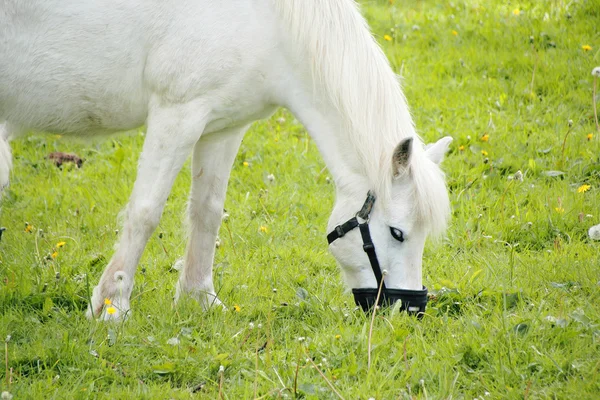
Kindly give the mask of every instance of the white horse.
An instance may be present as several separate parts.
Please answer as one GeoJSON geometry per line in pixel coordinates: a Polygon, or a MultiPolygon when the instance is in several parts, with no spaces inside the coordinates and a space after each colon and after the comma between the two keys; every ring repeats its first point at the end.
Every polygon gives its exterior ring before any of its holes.
{"type": "MultiPolygon", "coordinates": [[[[244,133],[252,121],[270,116],[280,105],[287,108],[304,124],[320,151],[336,184],[336,202],[329,221],[329,231],[357,213],[370,190],[377,198],[368,222],[387,288],[422,290],[422,255],[427,234],[440,235],[446,227],[449,214],[449,201],[443,174],[438,166],[452,139],[448,137],[426,147],[417,135],[399,82],[353,0],[0,0],[0,187],[7,186],[11,160],[8,139],[32,130],[75,136],[93,136],[134,129],[145,124],[148,129],[118,246],[92,294],[90,316],[101,315],[105,297],[111,299],[118,311],[109,318],[120,318],[128,312],[135,271],[148,239],[157,226],[174,180],[190,153],[192,157],[192,182],[188,210],[190,225],[189,240],[176,291],[176,299],[185,294],[197,298],[204,307],[219,302],[214,291],[212,273],[213,257],[230,171],[244,133]]],[[[357,229],[329,246],[351,288],[378,287],[357,229]]]]}

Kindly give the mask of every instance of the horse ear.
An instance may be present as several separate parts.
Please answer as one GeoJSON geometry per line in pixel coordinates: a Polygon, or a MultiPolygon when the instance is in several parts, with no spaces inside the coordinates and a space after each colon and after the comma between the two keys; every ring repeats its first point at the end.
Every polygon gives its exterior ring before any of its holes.
{"type": "Polygon", "coordinates": [[[446,136],[434,143],[427,146],[425,153],[429,159],[439,165],[443,159],[446,152],[448,151],[450,143],[452,142],[453,138],[449,136],[446,136]]]}
{"type": "Polygon", "coordinates": [[[413,137],[408,138],[404,139],[398,144],[394,150],[392,157],[392,162],[393,174],[395,178],[401,176],[408,167],[412,151],[413,137]]]}

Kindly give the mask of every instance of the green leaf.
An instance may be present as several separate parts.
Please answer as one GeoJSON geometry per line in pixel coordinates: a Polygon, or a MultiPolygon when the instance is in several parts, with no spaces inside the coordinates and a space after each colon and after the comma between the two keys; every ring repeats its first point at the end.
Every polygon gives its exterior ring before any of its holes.
{"type": "Polygon", "coordinates": [[[441,281],[440,279],[440,284],[444,287],[452,289],[457,287],[456,286],[455,283],[447,279],[442,279],[441,281]]]}
{"type": "Polygon", "coordinates": [[[168,361],[164,363],[153,366],[153,372],[157,374],[164,375],[173,373],[176,369],[176,364],[173,362],[168,361]]]}
{"type": "Polygon", "coordinates": [[[591,324],[592,320],[584,314],[583,310],[575,310],[577,311],[573,311],[570,315],[573,319],[574,320],[587,327],[591,324]]]}
{"type": "Polygon", "coordinates": [[[121,147],[120,147],[116,149],[117,150],[113,153],[113,157],[112,161],[115,165],[120,167],[122,164],[125,158],[125,152],[123,148],[121,147]]]}
{"type": "Polygon", "coordinates": [[[470,283],[473,283],[476,278],[483,272],[483,269],[478,269],[480,270],[475,271],[469,280],[470,283]]]}
{"type": "Polygon", "coordinates": [[[111,328],[109,329],[108,330],[108,337],[109,345],[112,346],[117,343],[117,335],[118,337],[116,330],[115,330],[111,328]]]}
{"type": "Polygon", "coordinates": [[[228,353],[221,353],[216,356],[215,355],[215,360],[221,362],[229,357],[230,354],[228,353]]]}
{"type": "Polygon", "coordinates": [[[565,174],[565,172],[561,171],[553,170],[549,170],[551,171],[544,171],[543,174],[549,177],[556,177],[561,176],[565,174]]]}
{"type": "Polygon", "coordinates": [[[306,300],[309,296],[309,294],[307,290],[301,287],[298,287],[296,291],[296,295],[299,299],[304,300],[306,300]]]}
{"type": "Polygon", "coordinates": [[[520,322],[513,327],[513,332],[517,333],[518,334],[524,334],[528,332],[529,328],[529,324],[525,322],[520,322]]]}
{"type": "Polygon", "coordinates": [[[48,314],[52,311],[53,305],[54,307],[53,301],[51,297],[46,297],[44,301],[43,308],[42,310],[44,314],[48,314]]]}

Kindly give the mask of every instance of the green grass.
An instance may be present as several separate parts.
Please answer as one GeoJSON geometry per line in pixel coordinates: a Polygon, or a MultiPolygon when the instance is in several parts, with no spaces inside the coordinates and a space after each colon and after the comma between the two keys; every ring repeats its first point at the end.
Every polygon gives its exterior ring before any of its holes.
{"type": "Polygon", "coordinates": [[[189,183],[189,164],[178,178],[156,233],[150,241],[136,276],[131,318],[120,326],[89,321],[83,316],[88,294],[112,254],[119,227],[117,214],[125,205],[135,177],[135,167],[143,139],[142,135],[121,136],[96,144],[79,145],[54,136],[31,137],[12,142],[15,168],[2,204],[1,225],[7,228],[0,243],[0,336],[11,336],[6,345],[10,385],[2,367],[0,388],[20,398],[217,398],[220,392],[227,399],[294,397],[294,386],[300,398],[337,398],[307,358],[311,356],[345,399],[450,398],[595,398],[600,392],[600,244],[587,238],[587,228],[600,222],[600,132],[596,131],[592,107],[593,67],[600,66],[600,1],[506,3],[466,1],[437,5],[414,1],[365,1],[362,8],[396,71],[403,75],[403,85],[419,131],[428,142],[449,134],[456,139],[444,164],[451,193],[453,216],[447,238],[438,246],[427,245],[424,263],[425,283],[435,295],[422,321],[389,310],[374,320],[371,370],[367,366],[369,319],[356,309],[325,242],[325,225],[335,194],[316,148],[300,124],[284,109],[267,121],[256,123],[247,135],[234,166],[226,204],[230,218],[222,228],[215,263],[215,286],[231,310],[203,313],[194,301],[172,307],[176,273],[171,267],[184,250],[184,211],[189,183]],[[52,151],[73,151],[86,159],[83,168],[56,168],[44,157],[52,151]],[[560,170],[565,174],[550,178],[544,172],[560,170]],[[592,186],[585,194],[576,192],[583,183],[592,186]],[[524,181],[508,179],[521,169],[524,181]],[[174,337],[180,344],[167,344],[174,337]]]}

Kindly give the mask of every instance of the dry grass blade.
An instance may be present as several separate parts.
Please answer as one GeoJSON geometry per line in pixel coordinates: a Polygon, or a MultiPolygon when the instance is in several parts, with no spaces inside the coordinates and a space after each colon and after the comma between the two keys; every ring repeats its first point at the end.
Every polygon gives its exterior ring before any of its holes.
{"type": "Polygon", "coordinates": [[[336,394],[339,399],[345,400],[343,396],[339,393],[333,384],[324,374],[318,367],[314,362],[310,356],[307,350],[305,348],[305,352],[308,357],[308,360],[317,371],[323,378],[331,389],[336,394]]]}
{"type": "MultiPolygon", "coordinates": [[[[369,331],[368,340],[368,366],[367,370],[369,371],[371,366],[371,361],[372,339],[372,335],[374,322],[382,290],[384,281],[384,279],[381,280],[377,295],[375,303],[372,314],[369,331]]],[[[384,269],[383,273],[384,277],[388,273],[384,269]]]]}
{"type": "MultiPolygon", "coordinates": [[[[596,98],[597,90],[597,82],[598,78],[595,74],[594,76],[593,95],[593,105],[595,121],[596,127],[598,132],[600,133],[600,126],[598,121],[597,106],[596,98]]],[[[595,73],[596,69],[594,69],[595,73]]]]}
{"type": "Polygon", "coordinates": [[[219,371],[219,387],[218,398],[220,399],[224,399],[223,390],[224,372],[224,367],[222,366],[220,366],[219,371]]]}

